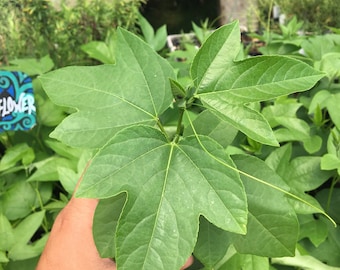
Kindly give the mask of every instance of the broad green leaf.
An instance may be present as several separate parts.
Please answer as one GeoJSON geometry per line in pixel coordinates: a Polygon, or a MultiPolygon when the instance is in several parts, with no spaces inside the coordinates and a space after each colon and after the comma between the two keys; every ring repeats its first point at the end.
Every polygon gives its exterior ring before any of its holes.
{"type": "Polygon", "coordinates": [[[45,214],[45,211],[41,211],[32,214],[27,217],[16,226],[13,232],[15,238],[16,244],[27,244],[39,227],[40,227],[45,214]]]}
{"type": "Polygon", "coordinates": [[[77,173],[73,170],[69,168],[65,167],[59,167],[57,168],[58,178],[59,180],[64,189],[66,190],[68,194],[72,194],[75,188],[79,178],[79,174],[77,173]]]}
{"type": "Polygon", "coordinates": [[[10,61],[11,66],[7,66],[7,67],[2,66],[1,69],[3,69],[13,71],[18,71],[18,70],[23,72],[30,76],[35,75],[40,75],[45,73],[49,71],[53,68],[54,64],[51,58],[47,55],[39,59],[33,58],[22,59],[18,59],[10,61]]]}
{"type": "Polygon", "coordinates": [[[13,246],[15,242],[15,238],[13,232],[13,230],[11,224],[7,218],[1,212],[0,214],[0,250],[3,251],[7,251],[13,246]]]}
{"type": "Polygon", "coordinates": [[[234,61],[235,57],[238,52],[240,44],[239,29],[237,23],[232,23],[217,30],[210,36],[196,55],[191,68],[191,75],[197,89],[197,96],[209,110],[222,114],[225,120],[254,140],[266,144],[279,146],[270,127],[265,119],[258,113],[250,110],[245,104],[252,102],[256,102],[269,100],[296,92],[304,91],[309,89],[319,80],[325,75],[310,66],[300,61],[291,58],[280,56],[270,56],[254,57],[239,61],[234,61]]]}
{"type": "Polygon", "coordinates": [[[300,239],[307,238],[313,243],[315,247],[318,247],[327,237],[328,233],[328,229],[327,225],[323,219],[317,219],[312,215],[300,215],[299,217],[300,229],[300,233],[299,237],[300,239]]]}
{"type": "Polygon", "coordinates": [[[95,148],[103,146],[112,136],[116,132],[127,126],[140,123],[154,125],[160,114],[168,108],[172,100],[169,78],[174,78],[173,68],[165,60],[134,35],[120,28],[117,34],[117,47],[116,64],[90,67],[69,67],[55,71],[40,77],[44,88],[52,101],[58,105],[76,108],[78,111],[65,119],[52,133],[52,137],[56,138],[69,145],[77,147],[95,148]]]}
{"type": "Polygon", "coordinates": [[[99,61],[102,63],[107,64],[114,64],[115,62],[115,52],[111,50],[110,46],[108,46],[105,42],[101,41],[92,41],[92,42],[82,45],[81,48],[84,52],[88,54],[89,56],[90,57],[99,61]]]}
{"type": "Polygon", "coordinates": [[[40,96],[39,95],[35,95],[35,99],[37,104],[38,109],[39,107],[39,112],[37,115],[38,120],[39,124],[41,124],[49,127],[53,127],[59,124],[66,116],[65,110],[62,107],[58,106],[53,103],[48,99],[44,99],[40,96]]]}
{"type": "Polygon", "coordinates": [[[219,100],[208,100],[206,99],[202,101],[206,107],[214,114],[219,118],[231,124],[235,128],[239,130],[251,138],[261,143],[270,145],[275,146],[279,146],[273,132],[266,119],[258,112],[245,105],[237,105],[229,104],[223,101],[219,100]]]}
{"type": "Polygon", "coordinates": [[[288,184],[291,189],[291,192],[296,196],[305,201],[305,203],[294,199],[291,200],[295,209],[299,213],[308,214],[317,213],[321,213],[325,214],[322,208],[316,199],[304,192],[309,191],[319,186],[329,178],[331,174],[329,172],[320,170],[320,158],[311,156],[305,157],[299,157],[291,160],[292,146],[291,144],[287,144],[272,152],[267,158],[265,162],[288,184]]]}
{"type": "Polygon", "coordinates": [[[162,25],[161,27],[157,29],[156,34],[151,24],[150,24],[140,13],[138,17],[139,23],[139,25],[142,31],[145,41],[156,51],[158,51],[165,47],[167,36],[167,29],[166,25],[162,25]]]}
{"type": "Polygon", "coordinates": [[[0,164],[0,172],[8,169],[14,167],[17,163],[17,162],[21,161],[23,165],[28,165],[33,161],[35,157],[33,149],[30,147],[25,143],[21,143],[7,149],[5,154],[1,157],[0,164]]]}
{"type": "Polygon", "coordinates": [[[83,151],[82,149],[69,147],[66,145],[59,142],[55,140],[47,139],[49,140],[44,140],[44,143],[56,153],[60,156],[67,158],[71,160],[78,160],[79,156],[81,156],[81,155],[83,151]]]}
{"type": "Polygon", "coordinates": [[[340,158],[333,154],[325,154],[321,159],[321,169],[324,170],[332,170],[337,169],[339,176],[340,174],[340,158]]]}
{"type": "Polygon", "coordinates": [[[302,191],[310,191],[315,189],[322,185],[326,181],[328,180],[331,175],[331,173],[321,170],[320,165],[321,159],[320,157],[307,156],[303,157],[298,157],[290,161],[289,170],[286,170],[285,179],[286,183],[291,187],[297,190],[302,191]]]}
{"type": "Polygon", "coordinates": [[[126,200],[126,195],[123,193],[113,197],[106,199],[100,200],[96,209],[94,218],[93,231],[94,240],[98,249],[100,255],[104,258],[115,258],[115,247],[116,249],[115,240],[115,235],[118,222],[120,216],[124,205],[126,200]]]}
{"type": "Polygon", "coordinates": [[[287,191],[287,187],[280,177],[261,160],[254,157],[242,155],[232,156],[232,158],[238,169],[267,183],[266,185],[254,180],[242,173],[241,178],[245,187],[247,195],[249,212],[248,216],[247,235],[235,235],[233,238],[233,243],[237,251],[241,253],[246,253],[261,256],[275,257],[280,256],[293,256],[298,235],[299,228],[297,218],[294,210],[287,199],[286,195],[283,191],[287,191]],[[259,248],[258,243],[266,243],[259,248]],[[280,189],[278,191],[275,187],[280,189]]]}
{"type": "Polygon", "coordinates": [[[220,77],[227,71],[240,50],[240,32],[238,22],[233,22],[233,23],[223,26],[210,35],[210,36],[199,50],[194,59],[191,68],[191,76],[195,84],[199,90],[204,88],[210,85],[220,77]]]}
{"type": "Polygon", "coordinates": [[[14,245],[12,249],[10,250],[8,255],[10,259],[15,261],[20,260],[24,260],[37,257],[41,254],[45,246],[48,239],[48,234],[47,234],[43,236],[43,237],[31,244],[22,244],[14,245]]]}
{"type": "Polygon", "coordinates": [[[40,255],[46,243],[48,235],[46,235],[42,238],[32,243],[30,241],[35,232],[38,230],[41,225],[43,219],[46,211],[41,211],[32,214],[27,217],[17,225],[13,231],[15,240],[15,244],[11,248],[9,251],[9,257],[13,260],[22,260],[35,257],[40,255]]]}
{"type": "Polygon", "coordinates": [[[21,181],[12,185],[5,193],[0,196],[0,204],[2,211],[7,217],[10,220],[16,220],[20,218],[23,218],[32,212],[32,209],[36,209],[36,208],[41,206],[41,202],[45,203],[51,198],[52,192],[52,186],[48,183],[39,184],[35,183],[28,183],[25,181],[21,181]],[[39,192],[40,199],[37,196],[37,192],[39,192]]]}
{"type": "Polygon", "coordinates": [[[339,107],[340,99],[340,91],[336,90],[334,90],[331,92],[327,90],[322,90],[315,94],[309,107],[309,114],[313,114],[318,105],[322,109],[326,108],[328,111],[331,118],[333,122],[337,127],[339,130],[340,128],[340,113],[338,107],[339,107]]]}
{"type": "Polygon", "coordinates": [[[215,226],[202,217],[201,216],[200,223],[199,233],[198,237],[194,252],[195,257],[202,263],[203,263],[205,267],[204,269],[221,269],[215,267],[225,256],[231,243],[231,238],[229,234],[225,231],[215,226]]]}
{"type": "MultiPolygon", "coordinates": [[[[322,262],[323,262],[329,266],[340,266],[340,256],[337,256],[337,254],[340,254],[340,230],[339,226],[335,227],[329,222],[325,221],[328,226],[328,236],[326,240],[317,247],[314,246],[311,242],[306,240],[304,241],[300,241],[303,247],[308,253],[311,256],[322,262]]],[[[333,270],[338,270],[338,267],[333,270]]],[[[318,267],[313,269],[319,269],[318,267]]]]}
{"type": "Polygon", "coordinates": [[[301,45],[306,55],[314,60],[321,60],[323,55],[324,55],[331,52],[340,52],[340,40],[339,35],[331,34],[326,34],[328,35],[324,35],[314,36],[310,38],[303,41],[301,45]]]}
{"type": "Polygon", "coordinates": [[[136,126],[125,129],[117,134],[95,157],[86,173],[78,191],[79,196],[103,198],[108,198],[123,192],[127,192],[127,201],[118,224],[116,236],[116,253],[118,267],[129,269],[176,269],[183,265],[187,258],[193,250],[198,231],[198,224],[199,216],[203,215],[211,222],[222,229],[237,233],[245,233],[246,217],[247,213],[246,200],[242,184],[237,173],[224,165],[234,167],[232,162],[225,153],[223,148],[214,141],[206,137],[200,137],[200,145],[195,137],[188,137],[176,143],[169,142],[161,132],[151,127],[143,126],[136,126]],[[202,149],[201,144],[208,150],[211,154],[202,149]]]}
{"type": "Polygon", "coordinates": [[[58,168],[61,167],[71,168],[75,169],[75,164],[68,159],[56,156],[51,157],[35,163],[34,164],[37,170],[26,180],[29,181],[54,181],[59,180],[58,168]]]}
{"type": "Polygon", "coordinates": [[[217,97],[231,104],[241,104],[269,100],[282,96],[297,92],[308,90],[319,80],[325,75],[310,66],[300,61],[290,58],[282,56],[261,56],[246,59],[241,61],[235,62],[219,77],[212,83],[206,86],[203,90],[199,90],[200,97],[212,99],[217,97]]]}

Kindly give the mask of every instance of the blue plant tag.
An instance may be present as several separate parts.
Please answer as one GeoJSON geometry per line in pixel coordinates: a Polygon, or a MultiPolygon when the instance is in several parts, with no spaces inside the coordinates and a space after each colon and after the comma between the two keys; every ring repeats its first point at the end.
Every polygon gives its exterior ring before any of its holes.
{"type": "Polygon", "coordinates": [[[0,71],[0,132],[8,131],[29,130],[36,124],[36,109],[34,99],[32,81],[28,75],[19,71],[0,71]]]}

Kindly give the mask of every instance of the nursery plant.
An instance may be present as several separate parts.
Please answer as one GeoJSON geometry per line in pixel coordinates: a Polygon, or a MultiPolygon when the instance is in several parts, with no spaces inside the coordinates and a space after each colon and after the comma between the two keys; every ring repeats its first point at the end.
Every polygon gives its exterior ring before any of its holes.
{"type": "Polygon", "coordinates": [[[305,179],[299,172],[304,163],[303,159],[292,162],[295,166],[290,175],[290,144],[281,147],[276,135],[261,109],[261,104],[311,89],[326,75],[303,62],[286,56],[262,56],[240,59],[240,32],[238,22],[233,22],[218,29],[212,33],[195,55],[190,68],[190,83],[183,84],[173,67],[140,38],[122,28],[118,29],[115,47],[115,64],[86,67],[67,67],[40,76],[40,80],[49,98],[57,105],[71,108],[73,112],[60,123],[50,136],[72,147],[89,149],[95,151],[76,196],[101,199],[95,215],[93,232],[96,244],[101,256],[114,258],[119,269],[179,269],[193,252],[200,265],[196,268],[213,269],[239,269],[245,265],[254,267],[246,269],[270,269],[269,258],[292,256],[301,252],[296,252],[300,228],[307,222],[313,222],[315,216],[331,228],[336,223],[323,209],[316,199],[305,192],[321,185],[330,177],[331,173],[315,169],[318,174],[317,180],[306,189],[300,181],[305,179]],[[234,150],[233,143],[245,137],[250,146],[262,145],[273,151],[265,162],[250,151],[234,150]]]}

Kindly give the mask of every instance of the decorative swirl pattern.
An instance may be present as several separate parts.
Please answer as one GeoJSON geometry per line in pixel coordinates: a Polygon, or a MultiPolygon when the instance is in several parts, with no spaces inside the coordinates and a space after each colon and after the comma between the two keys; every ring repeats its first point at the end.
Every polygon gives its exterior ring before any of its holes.
{"type": "Polygon", "coordinates": [[[12,130],[30,130],[36,123],[36,110],[34,100],[32,82],[31,78],[27,74],[20,72],[0,71],[0,132],[12,130]]]}

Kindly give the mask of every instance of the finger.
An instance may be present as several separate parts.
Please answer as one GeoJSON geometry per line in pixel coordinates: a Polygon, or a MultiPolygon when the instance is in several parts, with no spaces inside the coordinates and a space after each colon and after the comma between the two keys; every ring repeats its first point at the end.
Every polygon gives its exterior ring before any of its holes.
{"type": "Polygon", "coordinates": [[[190,256],[186,262],[181,269],[182,270],[186,269],[187,268],[192,265],[193,261],[194,261],[193,256],[190,256]]]}

